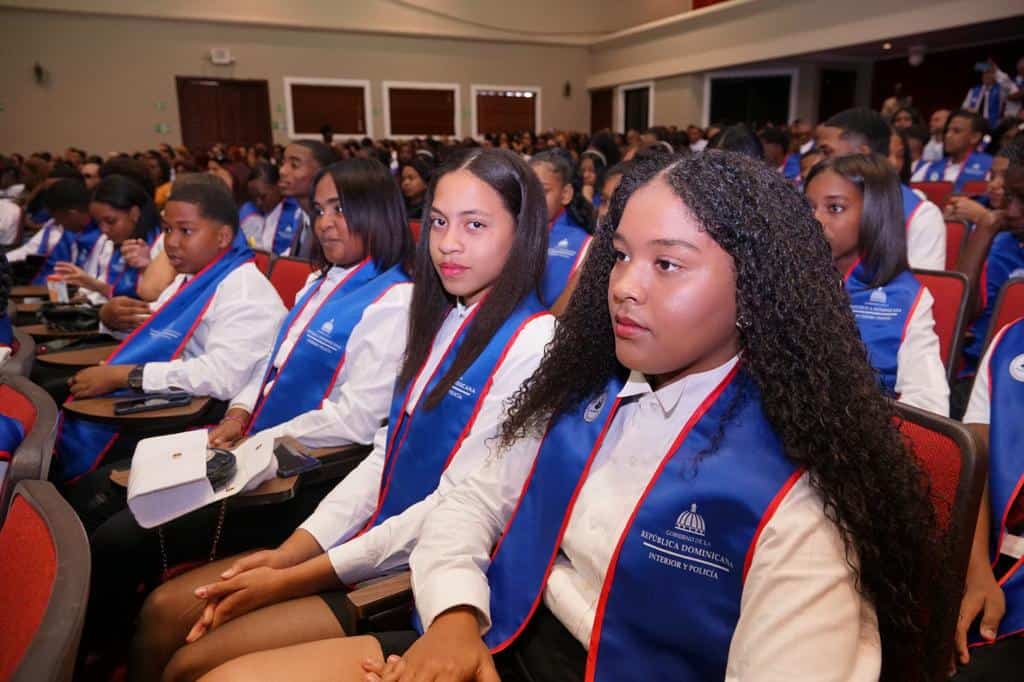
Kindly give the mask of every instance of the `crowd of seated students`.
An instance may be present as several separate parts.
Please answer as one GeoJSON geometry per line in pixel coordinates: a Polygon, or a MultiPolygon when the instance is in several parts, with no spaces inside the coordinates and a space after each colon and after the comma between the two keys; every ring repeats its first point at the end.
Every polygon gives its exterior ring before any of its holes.
{"type": "MultiPolygon", "coordinates": [[[[76,301],[98,307],[103,337],[117,346],[105,363],[70,373],[38,367],[32,377],[60,402],[177,388],[216,400],[214,412],[175,429],[207,427],[210,446],[231,448],[254,434],[296,438],[304,447],[366,445],[367,457],[345,478],[303,486],[288,503],[225,512],[211,505],[151,530],[138,525],[114,471],[129,467],[136,437],[64,409],[52,472],[89,533],[94,565],[81,667],[86,679],[104,679],[125,656],[130,680],[350,679],[354,680],[923,679],[932,663],[920,613],[961,610],[956,645],[957,680],[1010,679],[1024,662],[1021,479],[1024,475],[1024,321],[991,330],[1000,287],[1024,271],[1024,138],[1017,103],[1024,62],[1015,81],[992,65],[962,105],[923,116],[903,96],[885,112],[851,108],[819,123],[659,126],[619,133],[508,132],[475,139],[301,140],[282,145],[171,147],[99,158],[79,149],[0,158],[0,304],[12,285],[61,280],[77,288],[76,301]],[[948,583],[944,548],[931,535],[936,513],[919,483],[923,475],[894,426],[892,400],[965,421],[988,446],[991,467],[964,590],[948,583]],[[968,223],[969,235],[955,268],[968,276],[970,323],[952,387],[935,329],[935,299],[913,271],[947,269],[946,219],[968,223]],[[412,568],[416,628],[355,638],[345,631],[345,595],[353,584],[412,568]],[[309,260],[311,273],[289,309],[253,260],[253,250],[309,260]],[[919,181],[952,182],[954,195],[941,207],[912,186],[919,181]],[[983,194],[960,192],[972,179],[988,182],[983,194]],[[197,562],[200,566],[170,578],[166,568],[197,562]],[[408,222],[422,222],[417,244],[408,222]]],[[[0,309],[0,366],[10,351],[12,324],[0,309]]]]}

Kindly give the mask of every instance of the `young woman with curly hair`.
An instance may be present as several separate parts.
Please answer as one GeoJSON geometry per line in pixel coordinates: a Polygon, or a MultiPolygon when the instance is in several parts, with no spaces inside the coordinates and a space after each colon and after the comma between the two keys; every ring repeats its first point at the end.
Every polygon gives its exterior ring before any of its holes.
{"type": "Polygon", "coordinates": [[[257,654],[213,673],[208,680],[281,679],[288,674],[315,679],[464,680],[581,680],[924,679],[930,663],[920,613],[935,612],[943,565],[926,478],[904,447],[889,403],[878,389],[822,229],[797,191],[772,169],[736,154],[708,151],[697,156],[642,160],[622,181],[584,267],[582,279],[539,369],[514,397],[500,437],[506,453],[463,483],[428,517],[411,560],[417,609],[426,633],[400,656],[388,656],[370,637],[257,654]]]}

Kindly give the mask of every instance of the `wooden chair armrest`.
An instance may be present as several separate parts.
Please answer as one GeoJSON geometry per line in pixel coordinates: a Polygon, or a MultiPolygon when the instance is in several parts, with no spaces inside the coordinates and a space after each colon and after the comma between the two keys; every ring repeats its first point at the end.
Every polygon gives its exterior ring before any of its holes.
{"type": "Polygon", "coordinates": [[[411,574],[407,571],[360,583],[346,595],[344,628],[346,633],[354,634],[391,629],[408,629],[413,606],[412,601],[411,574]]]}

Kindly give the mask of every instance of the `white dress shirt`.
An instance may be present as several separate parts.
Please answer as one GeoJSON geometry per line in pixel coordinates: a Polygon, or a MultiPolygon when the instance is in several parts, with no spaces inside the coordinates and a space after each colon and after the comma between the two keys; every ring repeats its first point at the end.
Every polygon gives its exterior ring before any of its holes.
{"type": "MultiPolygon", "coordinates": [[[[846,561],[842,537],[825,515],[822,502],[804,476],[789,491],[759,537],[741,599],[741,613],[730,645],[726,678],[731,681],[812,679],[844,681],[877,680],[882,657],[874,608],[857,592],[855,576],[846,561]]],[[[571,514],[556,562],[542,596],[547,607],[584,646],[588,648],[600,594],[615,547],[639,498],[680,429],[736,362],[736,358],[715,369],[687,377],[653,392],[643,376],[635,372],[620,393],[624,400],[611,424],[571,514]]],[[[445,499],[426,521],[410,561],[416,605],[423,622],[428,626],[441,612],[460,604],[477,608],[484,631],[490,626],[490,592],[486,575],[492,547],[505,528],[533,462],[539,440],[531,436],[489,462],[445,499]]]]}
{"type": "MultiPolygon", "coordinates": [[[[101,235],[90,252],[83,268],[88,275],[106,284],[107,271],[117,247],[106,235],[101,235]]],[[[99,292],[91,290],[83,290],[87,299],[94,305],[101,305],[108,300],[105,292],[99,292]]]]}
{"type": "MultiPolygon", "coordinates": [[[[385,456],[387,426],[377,432],[372,453],[326,497],[315,512],[301,527],[312,535],[328,554],[336,573],[343,582],[350,584],[405,566],[419,536],[423,520],[454,486],[478,469],[495,445],[494,440],[504,416],[506,402],[539,365],[545,346],[554,334],[554,317],[546,314],[533,319],[525,325],[495,371],[492,383],[468,435],[464,439],[442,475],[438,487],[426,498],[360,536],[349,540],[369,520],[377,505],[385,456]]],[[[422,397],[426,384],[454,339],[460,326],[472,309],[459,305],[449,313],[436,337],[428,360],[414,382],[407,408],[408,414],[422,397]]]]}
{"type": "MultiPolygon", "coordinates": [[[[275,437],[292,436],[308,447],[344,446],[353,443],[371,443],[382,422],[386,420],[395,384],[405,350],[412,290],[410,282],[395,285],[375,302],[365,308],[362,316],[351,331],[344,351],[345,359],[330,391],[319,407],[266,430],[275,437]]],[[[273,360],[274,367],[281,369],[305,329],[338,284],[351,272],[352,268],[333,267],[325,274],[325,280],[294,321],[273,360]]],[[[251,381],[231,404],[252,413],[256,404],[268,360],[264,359],[253,373],[251,381]]],[[[296,298],[298,302],[319,280],[319,274],[314,272],[296,298]]],[[[269,382],[264,392],[268,394],[274,382],[269,382]]]]}
{"type": "Polygon", "coordinates": [[[989,373],[992,352],[1005,333],[1005,326],[992,340],[983,355],[976,372],[972,386],[969,401],[962,420],[964,424],[978,424],[989,425],[991,420],[991,394],[989,373]]]}
{"type": "Polygon", "coordinates": [[[929,162],[940,161],[944,155],[944,144],[941,136],[937,139],[934,137],[930,138],[928,142],[924,147],[922,153],[922,158],[929,162]]]}
{"type": "MultiPolygon", "coordinates": [[[[209,396],[222,400],[230,400],[250,381],[252,373],[265,357],[275,340],[275,335],[286,310],[274,288],[252,262],[239,266],[220,282],[201,320],[178,358],[167,362],[152,362],[144,364],[143,389],[147,392],[165,391],[175,386],[198,396],[209,396]]],[[[190,276],[179,274],[149,307],[154,311],[175,294],[190,276]]]]}
{"type": "Polygon", "coordinates": [[[910,179],[911,183],[915,183],[925,181],[926,179],[927,170],[931,162],[939,159],[929,159],[922,155],[918,162],[913,162],[912,167],[912,173],[910,179]]]}
{"type": "Polygon", "coordinates": [[[12,200],[5,198],[0,198],[0,245],[7,246],[12,245],[17,241],[21,214],[21,209],[19,205],[12,200]]]}
{"type": "Polygon", "coordinates": [[[23,261],[30,255],[38,255],[46,232],[46,225],[50,225],[49,234],[45,246],[42,250],[44,255],[48,255],[63,235],[64,228],[51,218],[47,223],[34,234],[21,246],[6,253],[8,261],[13,263],[23,261]]]}
{"type": "Polygon", "coordinates": [[[941,210],[933,203],[918,195],[922,200],[911,216],[907,224],[907,256],[910,267],[922,269],[946,270],[946,225],[941,210]]]}
{"type": "Polygon", "coordinates": [[[945,417],[949,417],[949,387],[945,368],[942,361],[939,339],[934,329],[933,305],[934,299],[928,290],[922,286],[921,297],[909,320],[904,338],[898,350],[896,379],[894,387],[900,402],[933,412],[945,417]]]}

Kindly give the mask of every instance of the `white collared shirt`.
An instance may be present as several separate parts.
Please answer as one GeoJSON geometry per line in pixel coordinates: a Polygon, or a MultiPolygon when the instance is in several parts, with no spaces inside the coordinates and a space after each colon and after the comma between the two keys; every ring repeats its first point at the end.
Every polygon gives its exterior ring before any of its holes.
{"type": "Polygon", "coordinates": [[[922,283],[921,297],[908,322],[906,332],[897,352],[897,369],[894,390],[900,396],[898,401],[945,417],[949,417],[949,388],[945,367],[942,361],[939,339],[934,329],[933,305],[935,300],[922,283]]]}
{"type": "MultiPolygon", "coordinates": [[[[412,291],[412,282],[394,285],[376,301],[367,307],[350,333],[344,352],[345,359],[330,391],[318,409],[301,414],[286,422],[265,430],[275,437],[292,436],[308,447],[341,446],[356,443],[371,443],[382,422],[387,418],[395,383],[405,351],[412,291]]],[[[338,284],[351,272],[352,268],[333,267],[325,274],[325,280],[293,323],[273,360],[276,369],[282,367],[306,327],[338,284]]],[[[265,359],[253,373],[252,379],[232,404],[252,413],[267,368],[265,359]]],[[[296,298],[298,302],[319,280],[319,274],[314,272],[296,298]]],[[[268,393],[274,382],[269,382],[263,393],[268,393]]]]}
{"type": "MultiPolygon", "coordinates": [[[[251,261],[236,268],[220,282],[203,316],[178,359],[166,362],[152,362],[144,364],[143,389],[147,392],[163,391],[176,386],[198,396],[209,396],[222,400],[230,400],[250,381],[253,371],[265,358],[274,341],[277,330],[286,311],[275,288],[251,261]]],[[[175,294],[189,277],[180,273],[149,307],[154,311],[175,294]]]]}
{"type": "Polygon", "coordinates": [[[972,386],[968,405],[961,421],[965,424],[982,424],[988,426],[991,422],[991,402],[990,371],[991,355],[1008,328],[1008,325],[999,330],[987,347],[978,365],[972,386]]]}
{"type": "Polygon", "coordinates": [[[38,255],[43,244],[43,240],[47,233],[46,226],[50,226],[49,233],[45,246],[42,250],[43,255],[48,255],[63,235],[64,228],[52,218],[21,246],[5,253],[10,263],[24,261],[30,255],[38,255]]]}
{"type": "Polygon", "coordinates": [[[946,225],[941,210],[933,203],[924,198],[914,211],[906,225],[907,255],[909,265],[913,268],[937,270],[946,270],[946,225]]]}
{"type": "Polygon", "coordinates": [[[5,198],[0,198],[0,245],[7,246],[14,245],[18,237],[18,232],[21,216],[21,208],[15,201],[5,198]]]}
{"type": "Polygon", "coordinates": [[[924,147],[922,153],[922,158],[928,162],[932,162],[941,160],[945,154],[944,149],[944,144],[941,136],[937,139],[932,137],[924,147]]]}
{"type": "MultiPolygon", "coordinates": [[[[495,446],[494,439],[503,420],[506,402],[539,365],[545,346],[554,334],[554,318],[550,314],[533,318],[524,326],[495,371],[491,385],[470,430],[442,475],[438,487],[423,500],[357,538],[349,539],[369,520],[377,505],[385,456],[387,427],[377,430],[372,453],[326,497],[314,513],[301,527],[312,535],[327,553],[340,580],[349,584],[377,576],[389,570],[405,566],[419,536],[422,522],[452,488],[479,468],[495,446]]],[[[427,383],[453,341],[460,326],[472,309],[459,305],[450,311],[437,334],[428,360],[414,382],[406,410],[408,414],[422,398],[427,383]]]]}
{"type": "MultiPolygon", "coordinates": [[[[106,284],[107,271],[117,247],[105,234],[100,236],[86,259],[83,269],[88,275],[106,284]]],[[[100,292],[89,290],[84,293],[92,305],[101,305],[109,299],[104,292],[100,292]]]]}
{"type": "MultiPolygon", "coordinates": [[[[826,518],[821,500],[804,476],[790,489],[760,536],[743,591],[740,616],[730,646],[726,677],[729,681],[810,679],[854,681],[878,679],[882,657],[874,608],[857,592],[855,575],[846,562],[844,544],[836,527],[826,518]]],[[[543,594],[546,606],[584,646],[588,647],[597,605],[615,545],[644,489],[678,432],[736,362],[735,358],[717,369],[690,376],[653,392],[642,375],[633,374],[620,395],[630,397],[617,412],[571,514],[559,555],[543,594]]],[[[416,605],[424,624],[429,625],[439,614],[456,605],[476,607],[485,630],[490,625],[490,592],[486,575],[492,549],[512,513],[538,447],[538,438],[531,437],[516,445],[516,449],[492,460],[446,498],[427,520],[410,561],[416,605]]]]}

